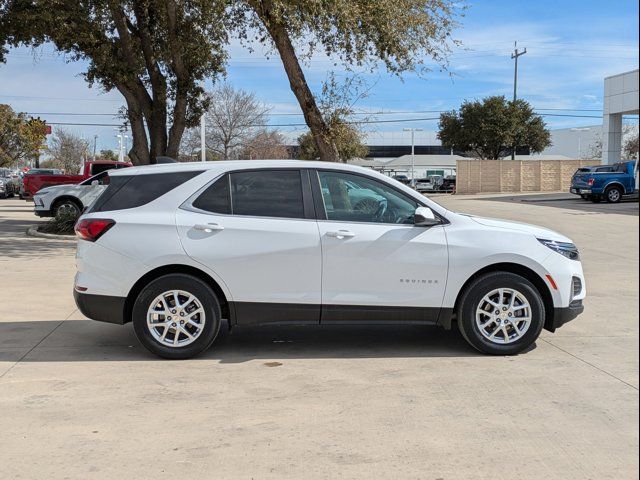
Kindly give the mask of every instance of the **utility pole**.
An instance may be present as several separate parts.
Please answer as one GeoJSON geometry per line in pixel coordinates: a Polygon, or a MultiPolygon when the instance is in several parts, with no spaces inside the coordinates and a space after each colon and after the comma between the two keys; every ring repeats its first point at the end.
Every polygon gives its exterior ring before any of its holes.
{"type": "Polygon", "coordinates": [[[414,137],[415,132],[419,131],[423,131],[423,129],[417,128],[404,128],[403,131],[407,132],[411,132],[411,159],[412,163],[411,170],[411,184],[415,189],[415,157],[414,150],[415,146],[414,137]]]}
{"type": "Polygon", "coordinates": [[[96,153],[97,143],[98,135],[94,135],[93,155],[93,161],[97,160],[96,159],[96,153]]]}
{"type": "Polygon", "coordinates": [[[204,112],[201,116],[200,121],[200,135],[201,157],[201,161],[204,162],[206,161],[206,153],[205,136],[206,132],[205,125],[205,115],[204,112]]]}
{"type": "MultiPolygon", "coordinates": [[[[527,53],[526,47],[522,52],[519,52],[517,45],[517,40],[514,43],[514,53],[511,54],[511,58],[515,60],[514,71],[514,81],[513,102],[515,103],[517,96],[517,90],[518,68],[518,58],[523,55],[527,53]]],[[[516,147],[515,144],[512,148],[512,152],[511,156],[512,160],[515,160],[515,151],[516,147]]]]}

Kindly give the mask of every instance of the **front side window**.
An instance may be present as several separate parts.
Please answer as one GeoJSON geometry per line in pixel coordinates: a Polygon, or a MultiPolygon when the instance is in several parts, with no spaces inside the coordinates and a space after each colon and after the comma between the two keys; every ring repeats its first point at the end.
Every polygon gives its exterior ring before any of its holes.
{"type": "Polygon", "coordinates": [[[109,178],[108,173],[109,172],[105,171],[96,175],[95,175],[80,183],[80,185],[90,185],[94,184],[95,181],[99,182],[96,184],[101,185],[108,185],[110,177],[109,178]]]}
{"type": "Polygon", "coordinates": [[[318,173],[327,220],[376,223],[413,224],[413,217],[418,203],[409,197],[382,182],[363,176],[340,172],[320,171],[318,173]]]}

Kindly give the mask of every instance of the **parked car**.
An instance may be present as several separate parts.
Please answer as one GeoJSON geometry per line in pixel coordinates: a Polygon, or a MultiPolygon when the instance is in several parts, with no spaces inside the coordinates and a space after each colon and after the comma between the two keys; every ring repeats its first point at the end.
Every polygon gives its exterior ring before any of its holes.
{"type": "Polygon", "coordinates": [[[4,168],[0,168],[0,198],[13,197],[17,193],[15,180],[12,174],[11,170],[4,168]]]}
{"type": "Polygon", "coordinates": [[[379,173],[352,165],[291,161],[231,161],[144,166],[109,172],[110,184],[75,226],[78,238],[74,297],[80,311],[90,319],[118,324],[130,322],[144,347],[164,358],[189,358],[212,346],[224,318],[230,327],[263,324],[423,324],[451,328],[455,318],[463,337],[475,348],[488,354],[509,355],[528,349],[544,328],[553,331],[582,312],[586,290],[578,249],[566,236],[540,227],[455,213],[379,173]],[[350,184],[381,197],[377,211],[365,214],[346,200],[350,184]]]}
{"type": "Polygon", "coordinates": [[[578,170],[572,178],[570,192],[579,195],[583,198],[596,202],[602,201],[603,199],[610,203],[617,203],[621,201],[623,196],[632,194],[636,192],[635,171],[636,161],[629,161],[627,162],[617,163],[611,166],[589,167],[587,171],[578,170]]]}
{"type": "Polygon", "coordinates": [[[39,177],[62,176],[64,173],[61,169],[56,169],[32,168],[24,172],[20,186],[19,195],[21,199],[31,198],[32,194],[28,192],[26,186],[29,182],[29,179],[32,175],[34,178],[39,177]]]}
{"type": "Polygon", "coordinates": [[[62,213],[79,216],[86,206],[90,206],[99,196],[109,183],[108,171],[104,171],[76,185],[57,185],[44,188],[39,190],[34,197],[34,211],[37,216],[44,217],[50,217],[57,216],[62,213]]]}
{"type": "Polygon", "coordinates": [[[399,174],[398,175],[394,175],[392,178],[406,185],[409,185],[411,181],[408,177],[407,175],[399,174]]]}
{"type": "Polygon", "coordinates": [[[449,175],[444,177],[443,181],[442,186],[441,185],[442,190],[449,192],[455,191],[456,187],[456,175],[449,175]]]}
{"type": "Polygon", "coordinates": [[[423,178],[421,179],[417,179],[415,183],[415,188],[418,192],[423,193],[428,191],[432,191],[434,190],[434,186],[429,178],[423,178]]]}
{"type": "Polygon", "coordinates": [[[51,174],[43,173],[39,173],[39,168],[34,174],[34,170],[29,170],[24,176],[23,181],[22,198],[28,199],[33,197],[40,189],[55,185],[70,184],[77,184],[87,179],[92,176],[107,170],[130,167],[133,164],[127,162],[107,161],[84,161],[80,174],[74,175],[62,174],[62,172],[51,174]]]}

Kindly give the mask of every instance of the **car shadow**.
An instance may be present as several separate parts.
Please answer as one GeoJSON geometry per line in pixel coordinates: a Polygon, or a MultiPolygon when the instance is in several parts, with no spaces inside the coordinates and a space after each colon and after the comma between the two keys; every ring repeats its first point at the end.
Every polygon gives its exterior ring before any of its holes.
{"type": "MultiPolygon", "coordinates": [[[[447,331],[439,327],[413,326],[284,326],[234,327],[230,332],[225,322],[213,346],[196,360],[216,360],[222,363],[241,363],[258,360],[357,358],[464,357],[484,356],[467,344],[456,329],[447,331]]],[[[160,359],[143,348],[136,338],[131,324],[120,326],[86,320],[48,321],[0,322],[0,360],[30,362],[140,361],[154,361],[160,359]]]]}

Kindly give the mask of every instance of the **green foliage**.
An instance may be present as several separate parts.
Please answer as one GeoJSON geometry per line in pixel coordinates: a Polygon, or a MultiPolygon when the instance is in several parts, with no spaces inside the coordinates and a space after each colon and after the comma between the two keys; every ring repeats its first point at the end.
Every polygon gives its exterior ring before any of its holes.
{"type": "Polygon", "coordinates": [[[97,158],[98,160],[109,161],[116,161],[118,160],[118,156],[113,150],[109,149],[104,149],[100,150],[99,155],[97,158]]]}
{"type": "Polygon", "coordinates": [[[35,46],[50,42],[70,60],[89,62],[84,76],[90,84],[97,84],[107,91],[117,89],[127,101],[127,114],[133,133],[132,159],[137,163],[150,163],[159,155],[176,155],[184,129],[195,124],[206,106],[201,97],[202,89],[199,83],[206,78],[214,78],[223,71],[227,38],[224,16],[226,2],[213,0],[125,0],[117,2],[105,0],[7,0],[0,5],[0,61],[4,61],[5,45],[16,46],[23,44],[35,46]]]}
{"type": "MultiPolygon", "coordinates": [[[[361,124],[354,120],[355,104],[367,95],[367,85],[359,76],[352,76],[341,82],[337,80],[334,74],[330,73],[323,85],[319,106],[326,127],[325,131],[321,134],[326,142],[334,144],[337,148],[340,161],[345,162],[353,158],[365,158],[368,153],[368,148],[363,142],[363,133],[361,129],[361,124]]],[[[307,132],[298,138],[300,149],[300,159],[315,160],[321,158],[316,142],[311,132],[307,132]]]]}
{"type": "Polygon", "coordinates": [[[480,101],[465,101],[459,111],[452,111],[441,114],[440,119],[438,136],[445,147],[464,151],[481,159],[498,159],[506,155],[512,148],[520,146],[528,146],[532,152],[540,152],[551,144],[550,135],[542,118],[535,114],[529,103],[523,100],[507,101],[504,96],[492,96],[480,101]]]}
{"type": "Polygon", "coordinates": [[[30,160],[37,156],[42,146],[45,135],[45,124],[41,120],[29,118],[23,113],[15,113],[9,105],[0,104],[0,167],[5,167],[12,166],[22,161],[30,160]]]}
{"type": "Polygon", "coordinates": [[[68,212],[66,213],[61,213],[57,216],[52,218],[48,221],[38,227],[38,231],[45,233],[65,235],[74,235],[74,227],[77,220],[77,216],[68,212]]]}
{"type": "Polygon", "coordinates": [[[285,26],[290,39],[301,46],[300,56],[308,59],[318,50],[348,67],[367,67],[375,70],[380,60],[390,72],[399,73],[423,69],[425,59],[434,60],[437,65],[446,64],[446,58],[452,42],[451,33],[456,24],[457,17],[465,7],[461,3],[450,0],[381,0],[373,2],[366,0],[248,0],[234,3],[231,11],[236,34],[245,41],[271,44],[271,39],[265,28],[269,24],[280,24],[285,26]]]}

